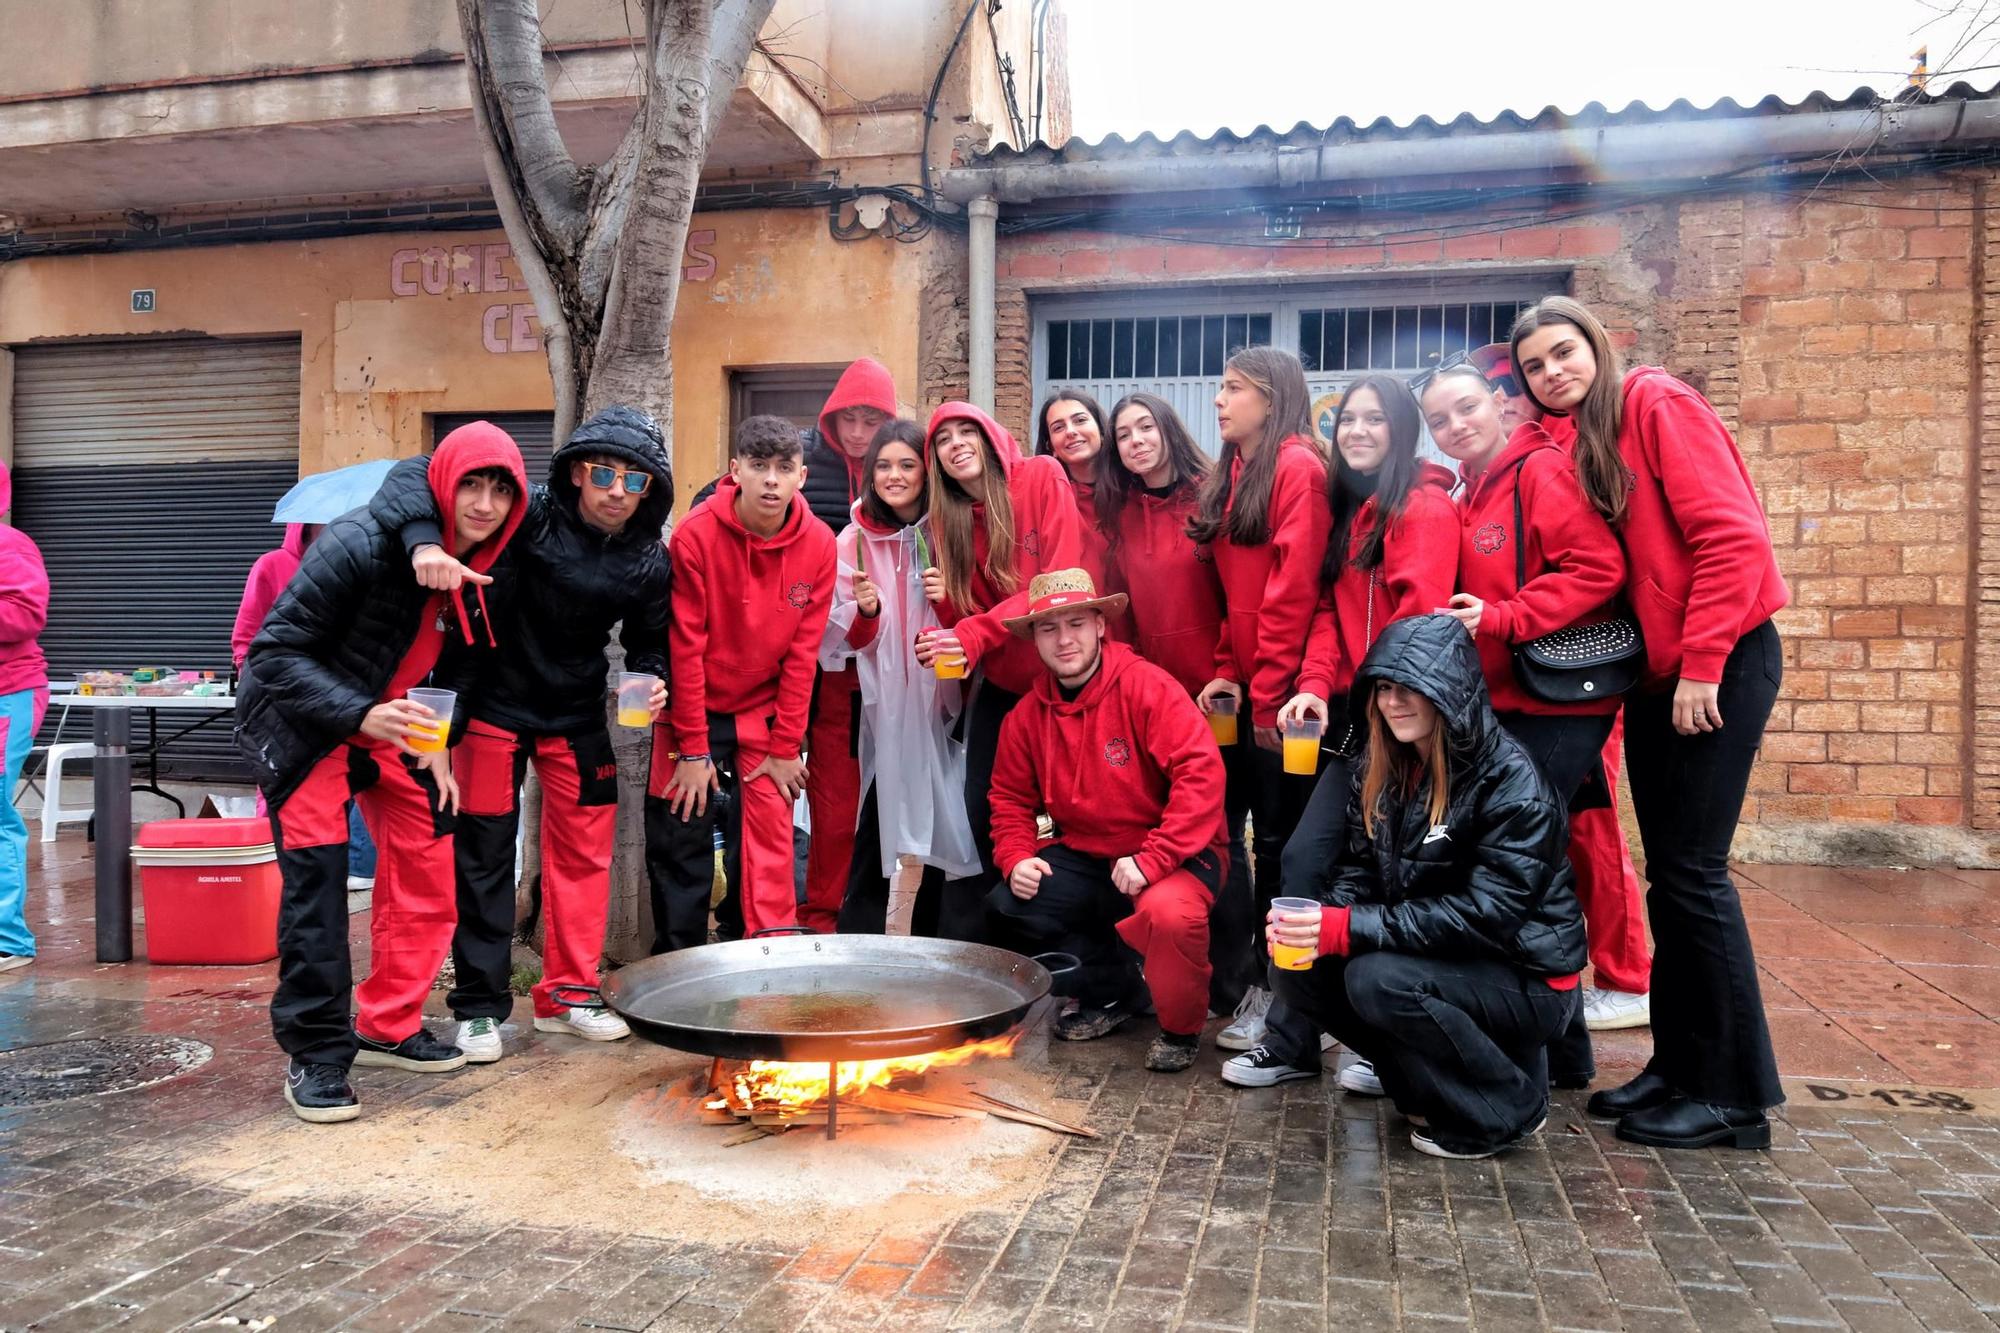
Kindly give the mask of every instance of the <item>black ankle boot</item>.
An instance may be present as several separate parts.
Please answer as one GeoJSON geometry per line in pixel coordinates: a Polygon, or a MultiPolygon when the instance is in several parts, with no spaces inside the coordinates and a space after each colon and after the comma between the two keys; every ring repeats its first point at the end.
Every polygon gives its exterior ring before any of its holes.
{"type": "Polygon", "coordinates": [[[1771,1128],[1764,1111],[1720,1106],[1683,1097],[1675,1097],[1659,1105],[1629,1113],[1618,1122],[1614,1133],[1622,1140],[1658,1147],[1691,1149],[1717,1145],[1748,1149],[1767,1149],[1771,1143],[1771,1128]]]}
{"type": "Polygon", "coordinates": [[[1586,1103],[1586,1113],[1595,1118],[1618,1119],[1634,1112],[1661,1105],[1676,1096],[1672,1087],[1662,1077],[1645,1070],[1622,1086],[1593,1093],[1586,1103]]]}

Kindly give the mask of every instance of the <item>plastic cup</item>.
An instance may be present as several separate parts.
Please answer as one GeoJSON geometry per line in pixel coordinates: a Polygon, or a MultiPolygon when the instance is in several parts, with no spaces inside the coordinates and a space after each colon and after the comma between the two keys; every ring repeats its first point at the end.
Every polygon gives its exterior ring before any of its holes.
{"type": "MultiPolygon", "coordinates": [[[[1302,948],[1273,942],[1271,948],[1272,961],[1280,970],[1309,971],[1317,957],[1316,948],[1302,948]]],[[[1316,923],[1323,909],[1323,904],[1315,900],[1291,897],[1280,897],[1273,900],[1272,907],[1279,912],[1290,915],[1311,913],[1316,923]]]]}
{"type": "Polygon", "coordinates": [[[430,727],[412,730],[408,742],[412,750],[419,753],[434,753],[443,751],[447,747],[457,696],[455,691],[423,688],[409,690],[406,697],[411,701],[429,708],[438,719],[430,727]]]}
{"type": "Polygon", "coordinates": [[[1286,724],[1282,730],[1283,772],[1294,775],[1311,776],[1317,772],[1321,738],[1324,732],[1324,724],[1318,720],[1309,719],[1286,724]]]}
{"type": "Polygon", "coordinates": [[[643,729],[652,726],[650,702],[653,691],[659,682],[659,678],[649,673],[621,672],[618,679],[617,692],[617,723],[622,727],[643,729]]]}
{"type": "MultiPolygon", "coordinates": [[[[940,680],[955,680],[967,678],[968,672],[968,664],[966,656],[962,651],[947,653],[941,652],[934,655],[932,666],[936,678],[940,680]]],[[[926,637],[934,636],[939,631],[926,631],[926,637]]]]}
{"type": "Polygon", "coordinates": [[[1213,737],[1219,747],[1235,746],[1238,742],[1238,699],[1235,695],[1223,694],[1211,697],[1207,718],[1213,737]]]}

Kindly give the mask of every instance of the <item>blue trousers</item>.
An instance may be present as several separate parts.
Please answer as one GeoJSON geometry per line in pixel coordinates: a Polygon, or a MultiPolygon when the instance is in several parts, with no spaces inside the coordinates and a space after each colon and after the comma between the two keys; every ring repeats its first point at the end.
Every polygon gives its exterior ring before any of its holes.
{"type": "Polygon", "coordinates": [[[31,957],[36,952],[35,940],[25,921],[28,826],[11,798],[47,704],[46,689],[29,689],[0,696],[0,750],[4,750],[4,772],[7,798],[0,802],[0,953],[31,957]]]}

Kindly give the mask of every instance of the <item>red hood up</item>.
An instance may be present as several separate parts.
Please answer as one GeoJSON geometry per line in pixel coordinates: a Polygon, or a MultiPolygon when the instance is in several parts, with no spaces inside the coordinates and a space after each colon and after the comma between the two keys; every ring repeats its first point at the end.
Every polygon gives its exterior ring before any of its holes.
{"type": "MultiPolygon", "coordinates": [[[[455,541],[456,501],[459,484],[467,474],[489,468],[504,468],[515,482],[515,500],[499,532],[481,543],[463,562],[480,574],[489,571],[525,518],[529,505],[529,491],[525,466],[517,445],[505,431],[486,421],[474,421],[451,431],[434,451],[428,475],[447,541],[455,541]]],[[[451,595],[458,608],[461,631],[471,643],[462,588],[451,595]]],[[[490,615],[484,616],[489,644],[496,646],[490,615]]],[[[487,612],[482,588],[471,584],[483,612],[487,612]]]]}

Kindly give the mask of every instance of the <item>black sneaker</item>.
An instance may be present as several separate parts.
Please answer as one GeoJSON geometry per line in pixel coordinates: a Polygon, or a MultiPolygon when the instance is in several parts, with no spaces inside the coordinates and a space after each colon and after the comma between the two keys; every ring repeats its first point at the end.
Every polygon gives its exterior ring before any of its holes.
{"type": "Polygon", "coordinates": [[[1150,1044],[1144,1065],[1150,1071],[1168,1073],[1181,1072],[1191,1067],[1199,1056],[1199,1033],[1185,1035],[1163,1032],[1150,1044]]]}
{"type": "Polygon", "coordinates": [[[398,1043],[380,1042],[360,1033],[357,1028],[355,1034],[358,1046],[354,1064],[366,1066],[396,1068],[420,1072],[439,1073],[459,1069],[467,1063],[466,1053],[456,1046],[441,1041],[425,1027],[398,1043]]]}
{"type": "Polygon", "coordinates": [[[314,1063],[308,1064],[295,1059],[289,1062],[284,1089],[285,1099],[299,1118],[310,1123],[331,1123],[351,1120],[361,1115],[358,1099],[347,1077],[347,1071],[338,1065],[314,1063]]]}
{"type": "Polygon", "coordinates": [[[1249,1051],[1225,1061],[1221,1069],[1221,1078],[1232,1085],[1246,1087],[1265,1087],[1284,1082],[1319,1077],[1322,1071],[1317,1063],[1310,1065],[1295,1065],[1266,1046],[1259,1045],[1249,1051]]]}

